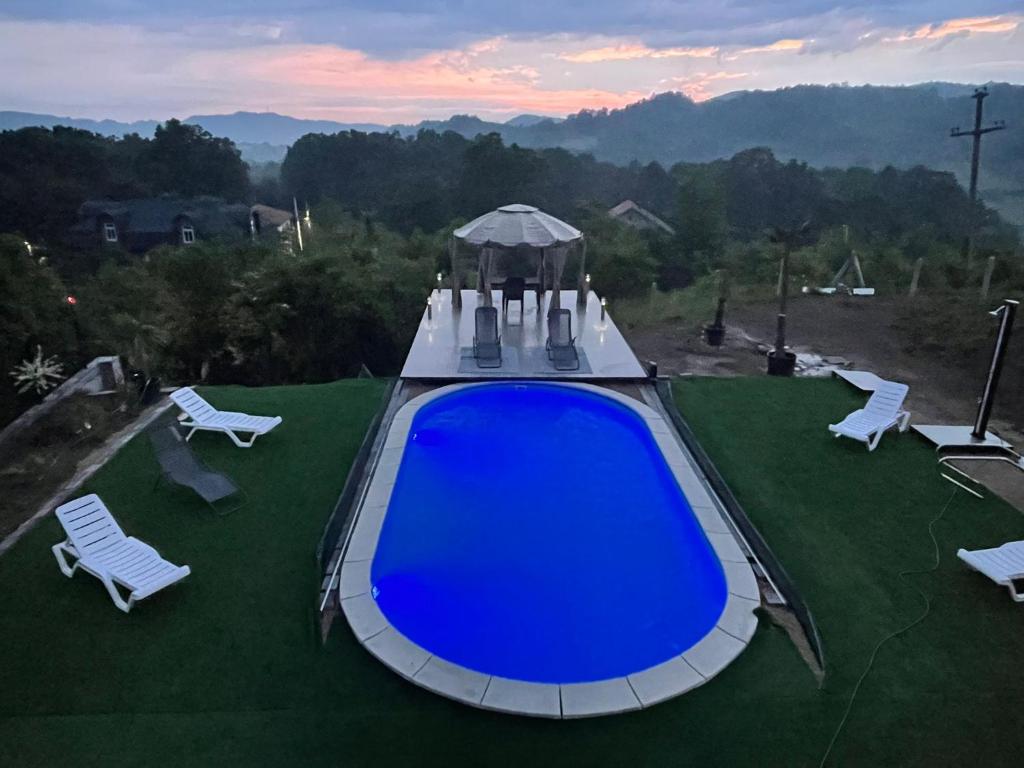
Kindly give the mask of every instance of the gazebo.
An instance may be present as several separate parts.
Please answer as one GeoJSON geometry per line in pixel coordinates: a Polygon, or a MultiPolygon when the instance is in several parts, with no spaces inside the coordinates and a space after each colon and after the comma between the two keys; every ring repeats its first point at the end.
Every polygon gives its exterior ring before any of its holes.
{"type": "Polygon", "coordinates": [[[496,271],[507,272],[510,265],[526,263],[530,269],[536,267],[535,287],[540,298],[549,286],[553,289],[551,307],[559,307],[561,280],[570,250],[577,247],[579,254],[579,301],[586,302],[584,282],[586,247],[582,231],[532,206],[521,204],[509,204],[483,215],[454,231],[450,241],[452,300],[453,309],[460,310],[464,252],[469,251],[475,257],[477,270],[477,291],[482,293],[488,306],[492,304],[491,281],[496,271]]]}

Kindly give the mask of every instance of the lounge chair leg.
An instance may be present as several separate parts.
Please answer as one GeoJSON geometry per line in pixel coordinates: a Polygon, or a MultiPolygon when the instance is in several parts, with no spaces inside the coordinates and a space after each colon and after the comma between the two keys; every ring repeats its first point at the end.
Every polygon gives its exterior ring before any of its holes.
{"type": "Polygon", "coordinates": [[[70,578],[73,576],[78,567],[78,560],[75,561],[74,564],[69,566],[64,555],[65,555],[64,542],[54,545],[51,549],[58,563],[59,568],[64,575],[70,578]]]}
{"type": "Polygon", "coordinates": [[[906,432],[908,429],[910,424],[911,414],[910,412],[904,412],[900,419],[899,432],[902,433],[906,432]]]}
{"type": "Polygon", "coordinates": [[[250,438],[247,442],[241,440],[233,430],[227,430],[226,433],[236,446],[242,448],[250,448],[254,443],[258,433],[252,433],[250,438]]]}
{"type": "Polygon", "coordinates": [[[190,441],[191,437],[198,431],[198,427],[193,427],[188,433],[185,438],[186,442],[190,441]]]}
{"type": "Polygon", "coordinates": [[[874,434],[871,439],[868,443],[868,448],[869,452],[874,451],[880,441],[883,431],[879,429],[874,434]]]}
{"type": "Polygon", "coordinates": [[[131,596],[127,602],[124,600],[113,581],[108,578],[104,578],[103,583],[116,606],[125,613],[129,612],[135,600],[131,596]]]}

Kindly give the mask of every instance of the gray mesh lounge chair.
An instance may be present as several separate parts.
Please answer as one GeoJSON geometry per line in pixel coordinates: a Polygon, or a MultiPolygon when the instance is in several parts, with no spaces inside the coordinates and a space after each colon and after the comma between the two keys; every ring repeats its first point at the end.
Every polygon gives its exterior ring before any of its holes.
{"type": "Polygon", "coordinates": [[[473,345],[474,357],[479,368],[498,368],[502,365],[501,340],[498,331],[498,315],[496,307],[476,307],[475,314],[475,332],[473,345]]]}
{"type": "Polygon", "coordinates": [[[546,345],[548,357],[552,362],[556,370],[574,371],[579,369],[580,365],[579,358],[575,345],[575,340],[571,333],[571,312],[567,309],[554,309],[549,312],[548,319],[548,339],[546,345]]]}
{"type": "Polygon", "coordinates": [[[518,301],[520,304],[520,315],[522,315],[524,308],[524,296],[526,284],[525,279],[520,277],[510,277],[505,280],[502,289],[502,297],[503,313],[507,314],[509,304],[518,301]]]}
{"type": "Polygon", "coordinates": [[[161,471],[154,485],[154,490],[161,480],[192,489],[218,514],[227,514],[236,510],[246,502],[245,495],[230,478],[207,467],[194,453],[173,425],[162,425],[150,430],[149,438],[161,471]],[[238,496],[238,503],[231,505],[219,505],[215,503],[234,496],[238,496]]]}

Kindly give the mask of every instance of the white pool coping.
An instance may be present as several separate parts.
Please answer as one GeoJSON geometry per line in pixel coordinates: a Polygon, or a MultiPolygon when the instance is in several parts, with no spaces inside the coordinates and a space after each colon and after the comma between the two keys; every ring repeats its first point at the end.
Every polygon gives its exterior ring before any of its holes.
{"type": "Polygon", "coordinates": [[[513,714],[553,718],[575,718],[614,714],[648,707],[689,691],[716,676],[746,648],[755,633],[760,595],[756,579],[745,555],[665,420],[652,408],[624,394],[590,384],[523,381],[528,385],[557,386],[589,391],[629,407],[644,419],[723,567],[728,589],[725,607],[714,628],[684,653],[657,665],[625,676],[592,682],[572,684],[535,683],[484,674],[444,660],[409,640],[389,623],[371,594],[370,568],[415,413],[430,402],[457,391],[493,383],[464,383],[441,387],[414,398],[400,408],[393,419],[376,468],[358,513],[341,568],[338,599],[357,640],[376,658],[409,681],[448,698],[477,707],[513,714]]]}

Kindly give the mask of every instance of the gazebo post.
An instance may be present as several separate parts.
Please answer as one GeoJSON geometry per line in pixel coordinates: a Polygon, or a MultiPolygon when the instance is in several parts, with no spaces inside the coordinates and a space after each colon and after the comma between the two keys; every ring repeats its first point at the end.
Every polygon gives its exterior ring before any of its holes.
{"type": "Polygon", "coordinates": [[[552,250],[553,255],[552,268],[553,281],[552,282],[552,297],[550,303],[550,308],[561,308],[560,298],[561,286],[561,280],[567,258],[569,246],[562,246],[556,245],[552,250]]]}
{"type": "Polygon", "coordinates": [[[586,253],[587,249],[585,236],[579,239],[580,245],[580,260],[578,276],[577,304],[582,307],[586,307],[588,299],[588,292],[589,286],[586,281],[586,253]]]}
{"type": "Polygon", "coordinates": [[[458,276],[459,272],[457,264],[457,240],[453,234],[450,238],[449,245],[449,250],[451,266],[451,273],[452,307],[453,311],[458,311],[462,309],[461,290],[461,281],[458,276]]]}
{"type": "Polygon", "coordinates": [[[491,265],[494,255],[493,247],[485,246],[480,249],[478,259],[478,292],[482,293],[483,297],[484,306],[493,306],[493,299],[490,280],[491,265]]]}
{"type": "Polygon", "coordinates": [[[539,313],[542,309],[546,289],[545,282],[546,275],[545,252],[545,247],[540,249],[540,255],[538,273],[537,308],[539,313]]]}

